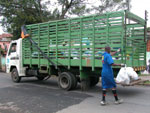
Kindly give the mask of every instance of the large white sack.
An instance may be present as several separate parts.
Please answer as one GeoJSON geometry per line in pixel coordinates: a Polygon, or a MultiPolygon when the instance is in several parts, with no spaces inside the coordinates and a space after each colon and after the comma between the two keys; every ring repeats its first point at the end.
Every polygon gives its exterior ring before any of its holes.
{"type": "Polygon", "coordinates": [[[131,80],[138,80],[139,79],[138,75],[134,70],[133,73],[131,77],[130,76],[131,80]]]}
{"type": "Polygon", "coordinates": [[[138,74],[136,73],[132,67],[126,67],[126,70],[128,75],[131,79],[132,80],[138,80],[139,78],[138,79],[138,74]]]}
{"type": "Polygon", "coordinates": [[[122,67],[119,72],[116,78],[116,82],[119,83],[126,84],[130,84],[130,77],[129,77],[127,72],[126,67],[122,67]]]}
{"type": "Polygon", "coordinates": [[[132,76],[133,72],[134,71],[132,67],[125,67],[127,72],[128,76],[132,76]]]}

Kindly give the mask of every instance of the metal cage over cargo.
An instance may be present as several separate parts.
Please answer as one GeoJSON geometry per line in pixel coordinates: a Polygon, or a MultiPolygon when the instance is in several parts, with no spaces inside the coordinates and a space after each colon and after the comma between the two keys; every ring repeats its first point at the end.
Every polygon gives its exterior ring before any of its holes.
{"type": "MultiPolygon", "coordinates": [[[[125,11],[114,12],[94,15],[62,20],[52,21],[47,22],[38,24],[26,25],[28,32],[32,38],[37,44],[44,53],[58,66],[65,66],[68,70],[74,67],[78,68],[80,71],[84,68],[90,68],[92,72],[102,67],[102,63],[101,59],[104,51],[105,46],[110,46],[113,52],[117,50],[117,49],[121,48],[121,52],[113,57],[114,63],[122,63],[127,64],[127,66],[133,67],[138,69],[143,70],[146,63],[146,21],[132,13],[125,10],[125,11]]],[[[27,39],[23,39],[22,53],[23,59],[23,66],[36,67],[40,68],[44,66],[50,69],[52,64],[47,61],[43,56],[27,39]]],[[[115,67],[118,68],[120,67],[115,67]]]]}

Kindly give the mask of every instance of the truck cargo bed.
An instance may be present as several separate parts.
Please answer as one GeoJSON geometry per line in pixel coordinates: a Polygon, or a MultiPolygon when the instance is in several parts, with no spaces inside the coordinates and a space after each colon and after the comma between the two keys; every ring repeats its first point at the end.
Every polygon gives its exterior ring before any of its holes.
{"type": "MultiPolygon", "coordinates": [[[[113,56],[114,63],[122,63],[126,64],[131,67],[141,67],[137,70],[143,70],[146,63],[146,58],[145,25],[146,25],[145,20],[127,11],[120,11],[118,12],[114,12],[87,16],[76,18],[61,20],[53,21],[37,24],[27,25],[27,30],[31,37],[37,44],[42,51],[58,66],[65,66],[69,69],[72,67],[79,67],[80,71],[84,68],[89,67],[94,71],[97,68],[101,68],[102,66],[101,58],[104,51],[105,46],[110,46],[113,52],[117,50],[117,49],[121,48],[121,52],[115,56],[113,56]],[[127,22],[130,21],[130,23],[127,22]]],[[[53,65],[46,60],[38,51],[27,39],[23,39],[23,50],[22,54],[23,58],[23,65],[32,67],[33,66],[37,66],[39,67],[44,66],[48,67],[53,65]]]]}

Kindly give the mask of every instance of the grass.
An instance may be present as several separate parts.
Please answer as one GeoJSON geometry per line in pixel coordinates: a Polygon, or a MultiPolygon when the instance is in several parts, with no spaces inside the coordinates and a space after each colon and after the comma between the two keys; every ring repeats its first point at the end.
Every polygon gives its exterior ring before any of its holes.
{"type": "Polygon", "coordinates": [[[150,84],[150,81],[145,81],[144,84],[150,84]]]}
{"type": "Polygon", "coordinates": [[[150,86],[150,81],[148,80],[144,82],[139,84],[140,85],[150,86]]]}
{"type": "Polygon", "coordinates": [[[150,74],[137,74],[140,76],[150,76],[150,74]]]}

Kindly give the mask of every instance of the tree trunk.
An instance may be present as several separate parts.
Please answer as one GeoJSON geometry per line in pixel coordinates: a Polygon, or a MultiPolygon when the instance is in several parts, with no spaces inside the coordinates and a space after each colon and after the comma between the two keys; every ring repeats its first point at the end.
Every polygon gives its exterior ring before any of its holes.
{"type": "Polygon", "coordinates": [[[72,5],[73,1],[74,0],[71,0],[69,4],[67,3],[66,2],[65,7],[64,11],[62,7],[62,13],[60,17],[60,19],[64,19],[65,14],[66,14],[72,5]]]}

